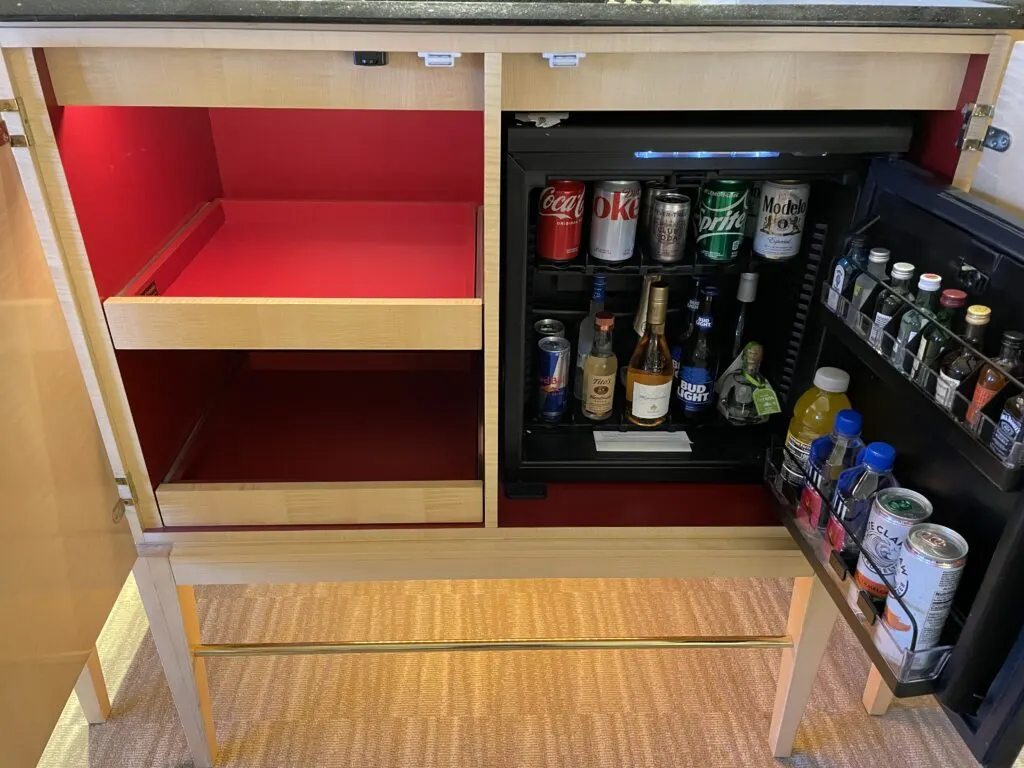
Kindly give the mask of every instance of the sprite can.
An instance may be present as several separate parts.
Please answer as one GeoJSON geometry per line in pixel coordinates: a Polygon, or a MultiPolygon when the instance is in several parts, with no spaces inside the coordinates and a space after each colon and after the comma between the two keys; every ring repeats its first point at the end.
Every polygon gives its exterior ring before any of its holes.
{"type": "Polygon", "coordinates": [[[704,184],[700,193],[696,226],[697,230],[696,244],[698,255],[702,259],[718,263],[727,263],[736,260],[745,231],[748,182],[741,180],[713,179],[704,184]]]}

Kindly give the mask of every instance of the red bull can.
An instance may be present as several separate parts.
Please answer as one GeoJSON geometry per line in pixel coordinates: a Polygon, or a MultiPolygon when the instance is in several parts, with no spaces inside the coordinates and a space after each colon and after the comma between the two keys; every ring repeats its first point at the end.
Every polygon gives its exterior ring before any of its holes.
{"type": "Polygon", "coordinates": [[[538,358],[539,389],[538,394],[538,417],[545,421],[560,421],[566,412],[568,401],[568,389],[570,342],[564,338],[555,336],[541,338],[538,344],[539,351],[538,358]]]}

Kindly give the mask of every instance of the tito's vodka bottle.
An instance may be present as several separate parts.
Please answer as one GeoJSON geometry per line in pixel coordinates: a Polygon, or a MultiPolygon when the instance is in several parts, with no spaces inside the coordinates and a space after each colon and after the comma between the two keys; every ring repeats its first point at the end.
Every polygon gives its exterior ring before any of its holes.
{"type": "Polygon", "coordinates": [[[627,415],[629,421],[640,426],[654,427],[665,422],[669,408],[673,376],[672,356],[665,336],[665,323],[668,299],[668,285],[659,281],[650,287],[646,327],[630,359],[627,371],[626,385],[627,415]]]}

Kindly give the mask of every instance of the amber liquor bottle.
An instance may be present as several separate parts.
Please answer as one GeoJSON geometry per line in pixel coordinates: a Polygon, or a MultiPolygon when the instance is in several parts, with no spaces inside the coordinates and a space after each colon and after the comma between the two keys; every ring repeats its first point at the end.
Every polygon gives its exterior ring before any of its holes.
{"type": "Polygon", "coordinates": [[[665,335],[665,323],[668,299],[668,285],[662,282],[652,284],[650,290],[646,326],[629,362],[626,381],[627,418],[634,424],[645,427],[656,427],[665,422],[669,409],[673,376],[672,356],[665,335]]]}

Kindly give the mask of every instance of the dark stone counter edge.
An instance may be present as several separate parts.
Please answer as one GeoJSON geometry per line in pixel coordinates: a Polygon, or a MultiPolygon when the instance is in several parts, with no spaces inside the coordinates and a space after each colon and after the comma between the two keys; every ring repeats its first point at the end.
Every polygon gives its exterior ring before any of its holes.
{"type": "Polygon", "coordinates": [[[813,5],[809,4],[775,5],[752,4],[726,5],[611,5],[601,2],[499,2],[465,0],[445,3],[432,0],[20,0],[0,0],[0,23],[86,23],[109,22],[132,23],[188,22],[199,23],[295,23],[400,24],[592,26],[777,26],[785,25],[1024,29],[1024,6],[1019,4],[972,6],[813,5]]]}

